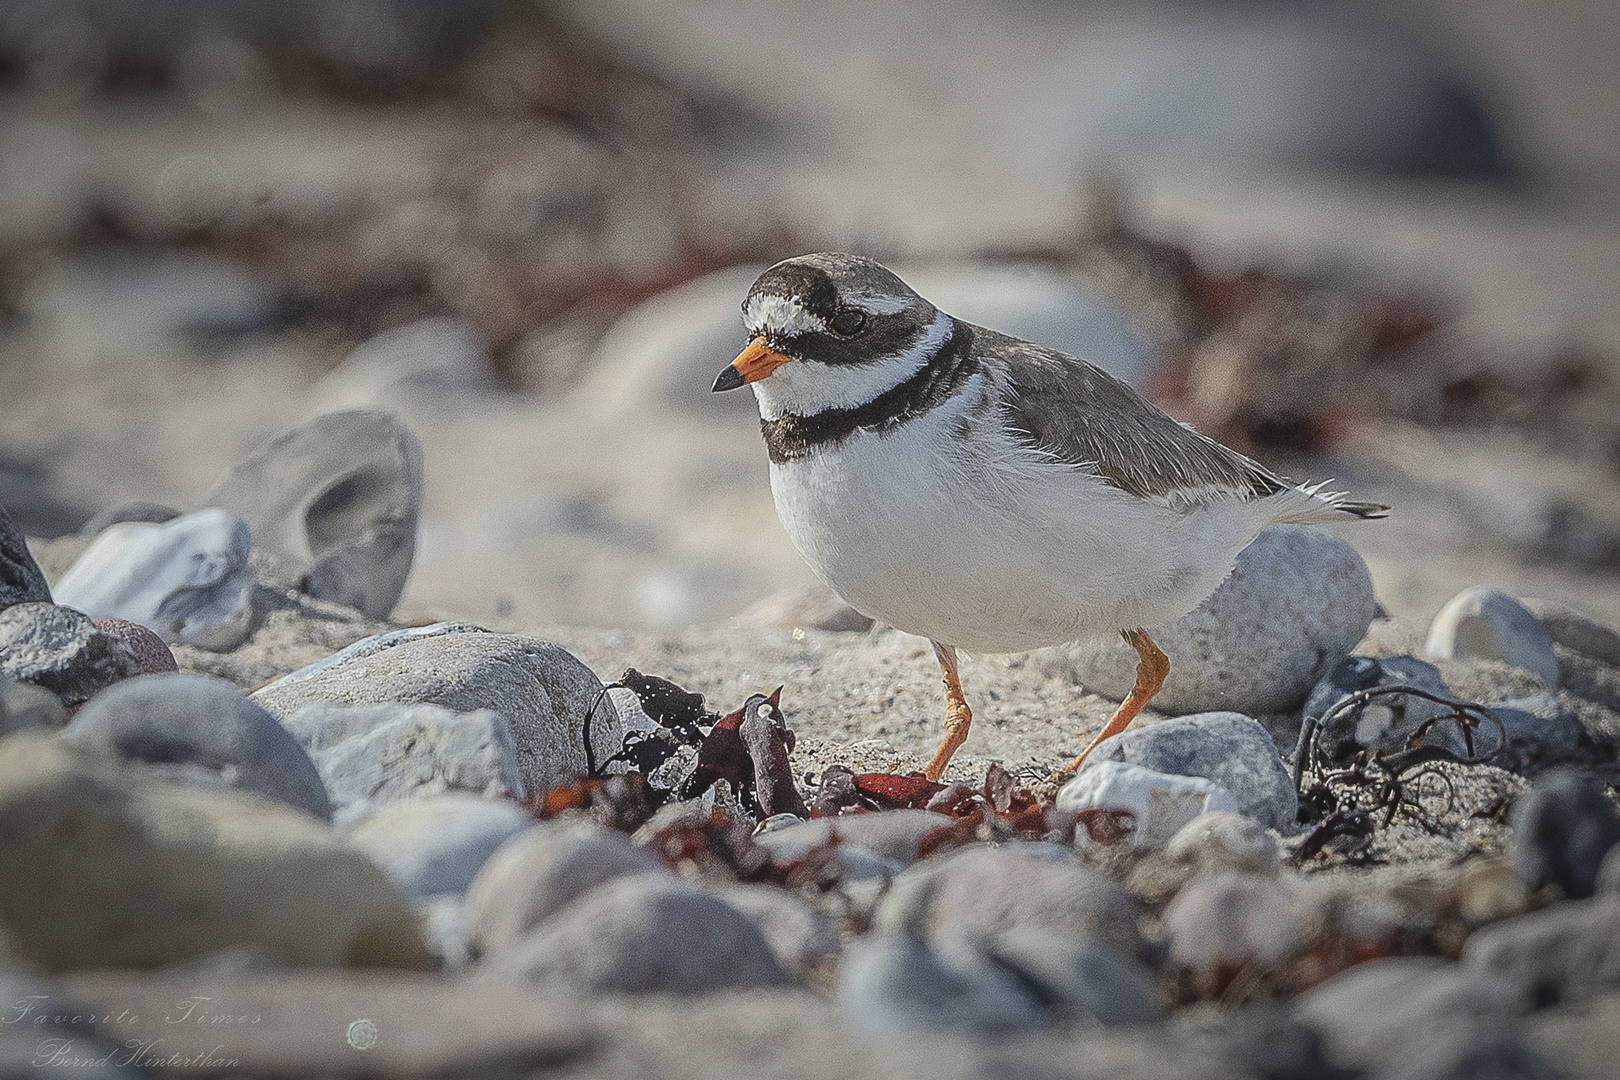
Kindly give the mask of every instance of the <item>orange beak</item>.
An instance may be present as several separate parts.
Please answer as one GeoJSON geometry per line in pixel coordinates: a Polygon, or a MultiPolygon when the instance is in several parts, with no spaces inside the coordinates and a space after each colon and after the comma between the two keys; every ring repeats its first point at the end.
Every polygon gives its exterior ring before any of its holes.
{"type": "Polygon", "coordinates": [[[712,388],[714,392],[731,390],[767,377],[791,358],[771,350],[762,335],[754,339],[733,362],[719,373],[712,388]]]}

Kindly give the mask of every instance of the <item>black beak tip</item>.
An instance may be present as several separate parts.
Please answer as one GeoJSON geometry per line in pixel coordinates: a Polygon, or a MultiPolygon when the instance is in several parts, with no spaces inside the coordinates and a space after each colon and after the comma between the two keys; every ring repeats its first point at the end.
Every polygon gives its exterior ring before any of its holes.
{"type": "Polygon", "coordinates": [[[714,382],[711,392],[721,392],[733,390],[745,385],[745,381],[742,376],[734,366],[728,365],[719,373],[714,382]]]}

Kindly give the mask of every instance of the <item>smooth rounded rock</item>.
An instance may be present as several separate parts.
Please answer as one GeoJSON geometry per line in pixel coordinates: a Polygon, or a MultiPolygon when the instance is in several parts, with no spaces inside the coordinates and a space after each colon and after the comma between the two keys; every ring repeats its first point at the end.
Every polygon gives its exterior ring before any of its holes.
{"type": "Polygon", "coordinates": [[[309,398],[322,413],[348,409],[419,407],[441,408],[446,404],[493,392],[497,389],[485,344],[468,324],[456,318],[430,318],[383,332],[362,343],[309,391],[309,398]]]}
{"type": "Polygon", "coordinates": [[[43,688],[20,682],[0,672],[0,736],[34,728],[54,729],[63,727],[68,723],[69,715],[59,698],[43,688]]]}
{"type": "Polygon", "coordinates": [[[248,561],[252,542],[247,524],[228,512],[213,507],[157,524],[131,521],[113,525],[98,535],[59,580],[55,592],[59,603],[85,612],[94,618],[118,618],[149,627],[166,641],[226,652],[242,643],[253,629],[253,575],[248,561]]]}
{"type": "Polygon", "coordinates": [[[856,1031],[868,1037],[885,1038],[909,1032],[948,1032],[972,1035],[995,1035],[1042,1027],[1049,1021],[1036,997],[1011,974],[999,968],[989,957],[961,947],[945,955],[925,942],[905,934],[871,934],[850,948],[840,968],[837,995],[843,1017],[856,1031]]]}
{"type": "Polygon", "coordinates": [[[341,705],[318,703],[304,706],[282,722],[315,761],[332,803],[334,824],[341,828],[363,819],[391,803],[460,791],[490,799],[520,800],[527,794],[508,720],[490,709],[459,714],[434,704],[341,705]]]}
{"type": "Polygon", "coordinates": [[[129,679],[99,694],[78,712],[63,733],[64,740],[138,763],[164,779],[211,788],[234,788],[286,803],[328,821],[332,810],[320,774],[300,743],[268,712],[225,681],[193,674],[168,674],[129,679]]]}
{"type": "MultiPolygon", "coordinates": [[[[1235,806],[1209,804],[1203,812],[1235,809],[1278,831],[1293,832],[1298,808],[1296,792],[1290,774],[1268,732],[1257,720],[1235,712],[1214,712],[1185,716],[1122,732],[1098,746],[1087,759],[1073,783],[1081,782],[1089,771],[1111,762],[1126,763],[1164,774],[1203,778],[1227,793],[1235,800],[1235,806]]],[[[1191,816],[1175,824],[1159,843],[1163,842],[1191,816]]]]}
{"type": "Polygon", "coordinates": [[[1587,900],[1565,902],[1485,926],[1469,937],[1461,956],[1469,970],[1503,978],[1523,988],[1537,1007],[1580,1000],[1620,988],[1620,897],[1606,895],[1587,900]]]}
{"type": "Polygon", "coordinates": [[[18,603],[33,602],[51,603],[52,595],[47,580],[28,548],[25,537],[13,522],[4,507],[0,505],[0,607],[18,603]]]}
{"type": "Polygon", "coordinates": [[[509,839],[534,825],[534,819],[513,802],[489,799],[458,792],[400,803],[387,807],[348,834],[348,842],[374,859],[408,900],[417,900],[440,894],[463,894],[492,854],[509,839]]]}
{"type": "Polygon", "coordinates": [[[42,602],[26,602],[0,609],[0,673],[49,691],[70,707],[79,705],[110,684],[142,673],[130,644],[121,637],[96,629],[91,619],[79,611],[42,602]]]}
{"type": "Polygon", "coordinates": [[[172,652],[162,638],[149,628],[124,619],[112,618],[93,619],[93,623],[98,630],[122,637],[129,643],[144,674],[162,674],[179,672],[179,667],[172,652]]]}
{"type": "Polygon", "coordinates": [[[277,584],[357,609],[376,619],[390,614],[403,590],[413,562],[422,495],[422,451],[417,439],[393,414],[360,410],[324,414],[277,438],[224,473],[206,502],[232,512],[248,524],[257,550],[268,557],[267,571],[277,584]]]}
{"type": "Polygon", "coordinates": [[[1234,970],[1251,964],[1262,970],[1280,963],[1306,943],[1310,930],[1311,910],[1298,884],[1286,878],[1229,872],[1195,878],[1177,894],[1163,915],[1170,962],[1205,978],[1217,976],[1222,970],[1234,970]]]}
{"type": "Polygon", "coordinates": [[[594,888],[623,875],[667,873],[663,863],[644,849],[633,845],[624,835],[584,822],[572,824],[540,823],[510,840],[494,853],[471,884],[467,898],[467,918],[471,940],[484,956],[495,956],[511,950],[538,925],[594,888]]]}
{"type": "Polygon", "coordinates": [[[1511,815],[1513,856],[1520,875],[1532,889],[1554,884],[1570,899],[1590,898],[1595,892],[1599,870],[1607,853],[1620,843],[1620,818],[1599,779],[1556,769],[1537,778],[1528,791],[1516,801],[1511,815]]]}
{"type": "MultiPolygon", "coordinates": [[[[1238,803],[1226,789],[1204,778],[1168,774],[1117,761],[1105,761],[1092,766],[1088,760],[1087,767],[1059,791],[1055,805],[1057,810],[1074,812],[1092,809],[1125,810],[1131,814],[1133,827],[1128,841],[1132,848],[1161,849],[1184,825],[1205,814],[1220,811],[1237,811],[1238,803]]],[[[1088,833],[1084,829],[1076,830],[1076,843],[1084,843],[1088,833]]]]}
{"type": "Polygon", "coordinates": [[[1169,858],[1194,867],[1203,873],[1226,869],[1258,873],[1268,873],[1277,871],[1281,848],[1272,833],[1252,817],[1232,812],[1212,812],[1194,819],[1178,831],[1165,846],[1165,853],[1169,858]]]}
{"type": "Polygon", "coordinates": [[[755,836],[755,842],[770,851],[774,862],[784,864],[800,857],[813,848],[826,843],[836,834],[840,846],[856,847],[905,868],[918,860],[917,844],[925,836],[952,824],[953,819],[930,811],[907,809],[809,820],[792,829],[768,832],[755,836]]]}
{"type": "Polygon", "coordinates": [[[372,705],[382,703],[432,703],[461,714],[490,708],[508,720],[525,790],[540,794],[587,771],[583,739],[585,719],[590,712],[595,761],[604,761],[620,748],[622,735],[617,713],[602,693],[602,683],[587,667],[561,647],[537,638],[481,632],[469,627],[462,632],[397,637],[384,648],[369,650],[356,643],[352,658],[333,664],[323,663],[318,671],[301,678],[299,672],[257,692],[253,698],[276,715],[288,717],[310,704],[372,705]]]}
{"type": "Polygon", "coordinates": [[[359,852],[339,842],[325,824],[278,802],[231,791],[211,791],[154,780],[147,771],[43,733],[26,732],[0,740],[0,943],[0,950],[45,970],[161,966],[241,946],[294,966],[425,968],[430,960],[409,908],[378,867],[359,852]]]}
{"type": "Polygon", "coordinates": [[[789,985],[792,981],[778,963],[755,922],[717,897],[667,876],[642,874],[618,878],[597,888],[544,922],[509,951],[496,955],[489,969],[493,976],[575,993],[707,993],[721,990],[789,985]]]}
{"type": "Polygon", "coordinates": [[[1147,967],[1088,937],[1025,927],[1007,931],[988,940],[984,946],[1001,967],[1015,972],[1024,984],[1039,987],[1039,995],[1055,1019],[1077,1026],[1090,1027],[1151,1023],[1165,1015],[1165,1004],[1147,967]]]}
{"type": "Polygon", "coordinates": [[[718,886],[710,890],[728,904],[752,919],[763,935],[773,954],[784,970],[803,974],[808,973],[837,958],[841,949],[838,928],[831,919],[786,889],[771,886],[739,884],[718,886]]]}
{"type": "Polygon", "coordinates": [[[1558,687],[1560,671],[1550,635],[1538,619],[1515,598],[1503,592],[1481,586],[1468,589],[1448,600],[1431,623],[1423,651],[1429,657],[1460,660],[1496,660],[1527,671],[1550,688],[1558,687]]]}
{"type": "MultiPolygon", "coordinates": [[[[1175,715],[1218,709],[1263,716],[1300,706],[1313,685],[1363,638],[1377,606],[1367,565],[1350,545],[1322,529],[1302,526],[1271,526],[1238,556],[1233,574],[1193,612],[1166,627],[1150,628],[1150,634],[1170,660],[1170,673],[1150,707],[1175,715]]],[[[1113,640],[1059,647],[1046,664],[1086,687],[1119,701],[1131,690],[1139,658],[1131,648],[1113,640]]]]}

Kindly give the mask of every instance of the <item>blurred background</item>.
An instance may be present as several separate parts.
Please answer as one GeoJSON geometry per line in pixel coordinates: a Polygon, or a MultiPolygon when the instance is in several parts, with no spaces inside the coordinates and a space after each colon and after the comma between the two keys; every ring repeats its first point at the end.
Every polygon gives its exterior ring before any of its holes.
{"type": "Polygon", "coordinates": [[[140,500],[196,510],[225,469],[280,432],[334,407],[382,407],[401,414],[425,446],[426,484],[417,560],[398,613],[518,623],[671,628],[728,618],[772,591],[811,580],[775,521],[751,398],[707,389],[743,342],[737,304],[760,267],[806,250],[849,249],[884,259],[948,311],[1103,362],[1177,416],[1299,479],[1325,477],[1398,508],[1389,522],[1349,528],[1391,612],[1427,612],[1470,583],[1554,597],[1620,623],[1620,7],[1604,2],[1110,3],[1075,0],[798,0],[0,0],[0,499],[28,535],[68,546],[95,514],[140,500]]]}

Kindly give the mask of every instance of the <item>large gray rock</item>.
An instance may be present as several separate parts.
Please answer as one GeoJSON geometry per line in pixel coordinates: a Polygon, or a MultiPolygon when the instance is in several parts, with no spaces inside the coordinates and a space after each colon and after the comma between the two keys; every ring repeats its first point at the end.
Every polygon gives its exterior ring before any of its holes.
{"type": "Polygon", "coordinates": [[[0,673],[52,692],[68,707],[80,704],[109,684],[141,673],[141,667],[129,643],[121,637],[98,630],[89,617],[78,611],[42,602],[24,602],[0,609],[0,673]]]}
{"type": "Polygon", "coordinates": [[[281,436],[226,472],[207,499],[208,504],[229,510],[248,524],[258,551],[269,557],[268,573],[279,584],[357,609],[377,619],[389,615],[402,593],[413,563],[422,494],[422,451],[417,439],[394,415],[375,411],[345,411],[322,415],[281,436]]]}
{"type": "Polygon", "coordinates": [[[717,886],[711,889],[714,894],[754,921],[784,971],[801,974],[809,974],[838,957],[841,947],[837,925],[824,913],[812,907],[797,895],[783,888],[761,885],[738,884],[717,886]]]}
{"type": "Polygon", "coordinates": [[[1437,658],[1460,660],[1497,660],[1529,672],[1550,688],[1558,687],[1560,672],[1549,633],[1539,620],[1514,597],[1498,590],[1478,586],[1466,590],[1447,601],[1432,621],[1424,646],[1425,655],[1437,658]]]}
{"type": "Polygon", "coordinates": [[[40,732],[25,732],[0,740],[0,952],[46,970],[162,966],[241,946],[277,961],[299,966],[425,967],[429,958],[409,908],[378,867],[359,852],[338,841],[325,824],[280,803],[230,791],[211,791],[154,780],[147,771],[40,732]]]}
{"type": "MultiPolygon", "coordinates": [[[[1257,716],[1284,711],[1301,705],[1313,685],[1364,636],[1377,608],[1371,578],[1364,562],[1351,546],[1321,528],[1273,525],[1238,556],[1234,573],[1198,609],[1167,627],[1150,628],[1150,634],[1170,660],[1170,674],[1150,707],[1174,715],[1221,708],[1257,716]]],[[[1049,665],[1096,692],[1121,700],[1134,684],[1138,655],[1120,641],[1069,645],[1047,654],[1049,665]]]]}
{"type": "Polygon", "coordinates": [[[65,741],[139,763],[164,779],[215,789],[234,788],[286,803],[327,821],[333,813],[320,774],[300,743],[266,710],[223,681],[194,674],[168,674],[129,679],[102,692],[79,711],[62,734],[65,741]]]}
{"type": "Polygon", "coordinates": [[[298,672],[257,692],[253,698],[278,716],[287,717],[312,704],[432,703],[462,714],[490,708],[508,719],[523,783],[529,792],[544,792],[585,772],[584,719],[594,706],[591,728],[596,762],[603,761],[619,748],[622,737],[618,716],[595,674],[561,647],[537,638],[471,631],[396,637],[385,648],[370,650],[356,642],[352,658],[301,678],[298,672]]]}
{"type": "Polygon", "coordinates": [[[488,970],[496,977],[579,993],[702,993],[735,988],[780,986],[791,983],[754,922],[718,897],[663,875],[634,875],[607,882],[540,925],[525,940],[493,959],[488,970]]]}
{"type": "Polygon", "coordinates": [[[437,407],[497,390],[485,344],[468,324],[455,318],[431,318],[383,332],[359,345],[336,367],[310,389],[309,398],[322,413],[343,409],[396,408],[412,406],[437,407]]]}
{"type": "MultiPolygon", "coordinates": [[[[1169,774],[1114,760],[1093,764],[1088,760],[1086,768],[1060,790],[1055,805],[1057,810],[1073,812],[1093,809],[1124,810],[1133,815],[1129,847],[1160,850],[1186,825],[1199,817],[1222,811],[1237,811],[1238,804],[1228,790],[1202,777],[1169,774]]],[[[1090,835],[1083,828],[1076,831],[1076,845],[1086,845],[1090,835]]]]}
{"type": "Polygon", "coordinates": [[[457,792],[389,806],[348,834],[348,841],[379,864],[404,896],[413,901],[442,894],[463,894],[488,859],[504,842],[534,825],[534,819],[514,803],[457,792]]]}
{"type": "Polygon", "coordinates": [[[306,749],[318,769],[332,803],[334,823],[340,827],[367,817],[389,803],[460,791],[488,798],[520,800],[527,794],[508,720],[492,709],[460,714],[430,703],[351,706],[319,703],[306,706],[286,717],[283,724],[306,749]]]}
{"type": "MultiPolygon", "coordinates": [[[[1090,770],[1108,762],[1123,762],[1161,773],[1204,778],[1231,794],[1238,810],[1281,832],[1293,832],[1298,808],[1297,795],[1290,774],[1267,730],[1256,720],[1232,711],[1191,715],[1128,730],[1104,742],[1093,751],[1072,783],[1079,783],[1090,770]]],[[[1207,810],[1227,810],[1235,807],[1210,805],[1207,810]]]]}
{"type": "Polygon", "coordinates": [[[168,641],[224,652],[236,648],[252,632],[254,577],[248,560],[252,544],[247,524],[226,511],[212,508],[172,519],[166,523],[122,522],[102,531],[59,580],[55,591],[59,603],[85,612],[94,618],[118,618],[146,626],[168,641]]]}
{"type": "Polygon", "coordinates": [[[52,602],[52,595],[45,577],[29,550],[24,535],[15,525],[4,507],[0,505],[0,607],[23,602],[52,602]]]}

